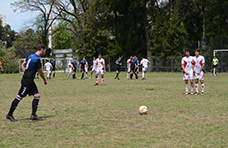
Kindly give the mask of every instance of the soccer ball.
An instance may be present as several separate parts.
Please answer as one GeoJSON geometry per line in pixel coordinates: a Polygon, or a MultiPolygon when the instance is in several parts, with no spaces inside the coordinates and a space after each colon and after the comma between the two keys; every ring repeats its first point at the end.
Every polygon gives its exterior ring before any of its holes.
{"type": "Polygon", "coordinates": [[[148,110],[149,109],[145,106],[143,105],[139,107],[139,113],[140,115],[147,114],[148,110]]]}

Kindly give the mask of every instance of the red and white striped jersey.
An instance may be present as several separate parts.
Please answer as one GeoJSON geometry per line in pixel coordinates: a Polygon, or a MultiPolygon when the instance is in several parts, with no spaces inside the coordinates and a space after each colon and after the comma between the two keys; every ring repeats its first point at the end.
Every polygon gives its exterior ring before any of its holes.
{"type": "Polygon", "coordinates": [[[197,58],[196,55],[193,59],[193,63],[195,67],[196,72],[200,71],[200,70],[202,66],[205,62],[205,60],[203,56],[199,55],[197,58]]]}
{"type": "Polygon", "coordinates": [[[182,58],[181,64],[184,64],[185,71],[187,72],[191,72],[193,67],[192,68],[193,64],[193,57],[192,56],[188,57],[187,58],[186,56],[182,58]]]}
{"type": "Polygon", "coordinates": [[[96,62],[97,68],[104,68],[105,61],[102,57],[101,59],[97,58],[96,62]]]}

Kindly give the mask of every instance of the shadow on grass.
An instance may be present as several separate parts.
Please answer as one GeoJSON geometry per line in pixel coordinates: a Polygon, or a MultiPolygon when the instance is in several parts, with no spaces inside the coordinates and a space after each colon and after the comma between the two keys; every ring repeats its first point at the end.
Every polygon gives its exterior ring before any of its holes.
{"type": "MultiPolygon", "coordinates": [[[[55,115],[50,115],[46,116],[38,116],[43,119],[55,117],[55,115]]],[[[37,121],[39,120],[32,120],[29,118],[25,118],[21,119],[18,120],[26,120],[37,121]]]]}

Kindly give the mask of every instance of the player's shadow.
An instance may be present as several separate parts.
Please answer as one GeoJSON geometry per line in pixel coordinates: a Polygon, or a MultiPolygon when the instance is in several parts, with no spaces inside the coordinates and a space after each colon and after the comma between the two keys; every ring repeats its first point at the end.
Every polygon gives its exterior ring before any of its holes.
{"type": "MultiPolygon", "coordinates": [[[[54,115],[49,115],[45,116],[39,116],[40,118],[45,119],[55,117],[54,115]]],[[[29,118],[26,118],[22,119],[18,119],[21,120],[25,120],[38,121],[36,120],[32,120],[29,118]]]]}

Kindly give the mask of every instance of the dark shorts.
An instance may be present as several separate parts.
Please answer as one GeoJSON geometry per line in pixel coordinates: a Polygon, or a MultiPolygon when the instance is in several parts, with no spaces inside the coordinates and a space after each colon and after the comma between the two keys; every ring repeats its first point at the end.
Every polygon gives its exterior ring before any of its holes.
{"type": "Polygon", "coordinates": [[[57,69],[54,68],[52,69],[51,70],[51,71],[55,71],[57,69]]]}
{"type": "Polygon", "coordinates": [[[135,72],[136,71],[135,67],[131,67],[131,72],[135,72]]]}
{"type": "Polygon", "coordinates": [[[120,67],[116,67],[116,71],[120,71],[120,67]]]}
{"type": "Polygon", "coordinates": [[[34,82],[35,81],[25,81],[22,79],[21,83],[21,87],[18,93],[19,96],[24,97],[28,94],[29,96],[34,95],[39,93],[36,85],[34,82]]]}
{"type": "Polygon", "coordinates": [[[76,69],[74,69],[73,72],[76,72],[76,69]]]}
{"type": "Polygon", "coordinates": [[[85,69],[83,68],[82,67],[81,72],[85,72],[85,69]]]}
{"type": "Polygon", "coordinates": [[[217,65],[213,65],[212,69],[213,68],[217,68],[218,64],[217,65]]]}

